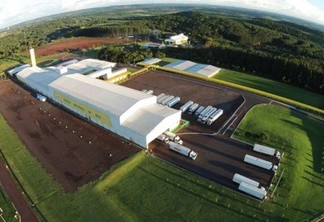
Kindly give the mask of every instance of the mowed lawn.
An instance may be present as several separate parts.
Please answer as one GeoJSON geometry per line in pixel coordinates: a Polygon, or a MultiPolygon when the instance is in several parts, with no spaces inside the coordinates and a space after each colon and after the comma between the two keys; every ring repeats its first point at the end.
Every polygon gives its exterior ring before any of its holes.
{"type": "Polygon", "coordinates": [[[324,110],[324,96],[319,94],[313,93],[309,91],[282,83],[272,80],[256,76],[234,71],[223,69],[214,78],[234,83],[252,88],[253,88],[274,94],[284,97],[316,107],[324,110]]]}
{"type": "Polygon", "coordinates": [[[279,185],[276,200],[282,203],[285,210],[285,214],[294,221],[306,221],[306,220],[324,213],[324,125],[308,118],[303,115],[296,112],[288,110],[278,106],[268,105],[259,105],[252,108],[240,124],[234,135],[237,138],[250,143],[262,143],[259,139],[252,139],[258,137],[259,134],[264,133],[270,135],[270,140],[263,143],[278,149],[284,153],[279,169],[281,171],[285,169],[282,181],[279,185]]]}
{"type": "MultiPolygon", "coordinates": [[[[75,192],[71,194],[64,193],[62,189],[42,167],[21,142],[16,134],[0,115],[0,146],[11,167],[36,205],[48,221],[252,221],[297,221],[312,218],[318,214],[322,209],[324,198],[319,198],[324,189],[320,182],[320,174],[305,166],[307,170],[317,177],[304,173],[303,176],[319,184],[314,184],[306,180],[294,178],[299,184],[288,193],[292,196],[286,197],[284,188],[279,188],[278,192],[280,196],[275,198],[274,202],[268,202],[262,203],[243,195],[182,171],[142,152],[135,155],[114,166],[97,180],[81,187],[75,192]],[[311,189],[304,189],[309,185],[311,189]]],[[[304,129],[299,127],[301,119],[294,116],[290,117],[289,112],[279,116],[278,122],[283,117],[291,121],[295,121],[297,125],[292,126],[287,123],[291,128],[297,128],[296,136],[303,136],[300,140],[308,139],[307,133],[315,133],[314,139],[323,127],[311,122],[306,122],[311,125],[304,129]]],[[[301,148],[306,149],[295,153],[292,158],[304,161],[301,154],[305,153],[310,154],[304,157],[311,162],[301,163],[301,172],[304,168],[302,164],[311,165],[312,159],[312,154],[309,142],[296,145],[296,150],[301,148]]]]}
{"type": "Polygon", "coordinates": [[[17,219],[13,216],[15,216],[15,210],[11,204],[10,200],[7,197],[4,193],[0,186],[0,208],[1,208],[3,212],[2,216],[5,221],[10,222],[18,221],[18,217],[17,219]]]}

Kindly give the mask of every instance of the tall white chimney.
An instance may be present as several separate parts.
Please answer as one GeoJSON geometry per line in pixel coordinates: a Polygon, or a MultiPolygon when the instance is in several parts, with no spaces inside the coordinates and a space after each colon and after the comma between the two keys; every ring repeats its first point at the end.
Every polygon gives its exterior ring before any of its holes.
{"type": "Polygon", "coordinates": [[[30,55],[32,67],[36,67],[36,62],[35,53],[33,48],[32,48],[28,51],[30,51],[30,55]]]}

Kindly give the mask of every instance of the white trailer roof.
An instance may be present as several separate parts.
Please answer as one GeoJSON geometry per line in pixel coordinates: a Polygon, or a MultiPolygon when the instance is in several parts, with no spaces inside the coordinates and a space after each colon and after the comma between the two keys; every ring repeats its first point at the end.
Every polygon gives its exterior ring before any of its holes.
{"type": "Polygon", "coordinates": [[[269,155],[274,155],[276,151],[274,148],[269,147],[262,145],[258,144],[254,144],[254,146],[253,150],[257,152],[263,153],[269,155]]]}
{"type": "Polygon", "coordinates": [[[118,85],[113,84],[96,79],[91,78],[80,74],[69,75],[63,76],[49,85],[53,88],[64,93],[66,93],[86,102],[120,117],[120,121],[121,123],[135,112],[133,111],[143,106],[156,103],[156,97],[133,89],[118,85]],[[132,112],[132,108],[134,108],[132,112]]]}

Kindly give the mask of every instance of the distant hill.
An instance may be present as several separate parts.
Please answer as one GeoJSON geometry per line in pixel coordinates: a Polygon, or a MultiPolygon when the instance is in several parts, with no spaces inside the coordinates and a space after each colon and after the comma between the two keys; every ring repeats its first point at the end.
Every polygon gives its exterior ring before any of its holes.
{"type": "Polygon", "coordinates": [[[148,16],[163,14],[169,14],[183,11],[198,10],[209,13],[213,13],[220,14],[226,16],[240,17],[251,18],[264,18],[273,20],[278,21],[283,21],[293,23],[324,31],[324,25],[322,25],[304,20],[289,16],[273,13],[248,9],[233,7],[210,5],[182,4],[137,4],[139,5],[116,6],[104,7],[87,9],[76,11],[63,13],[39,18],[21,23],[11,27],[12,28],[16,28],[35,23],[58,19],[64,17],[92,16],[96,17],[105,15],[106,16],[117,18],[148,16]]]}

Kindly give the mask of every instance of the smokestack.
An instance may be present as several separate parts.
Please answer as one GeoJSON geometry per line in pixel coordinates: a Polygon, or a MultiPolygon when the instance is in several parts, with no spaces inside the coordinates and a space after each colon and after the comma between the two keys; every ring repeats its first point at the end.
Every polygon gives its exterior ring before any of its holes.
{"type": "Polygon", "coordinates": [[[30,51],[30,55],[32,67],[36,67],[36,62],[35,53],[33,48],[32,48],[28,51],[30,51]]]}

